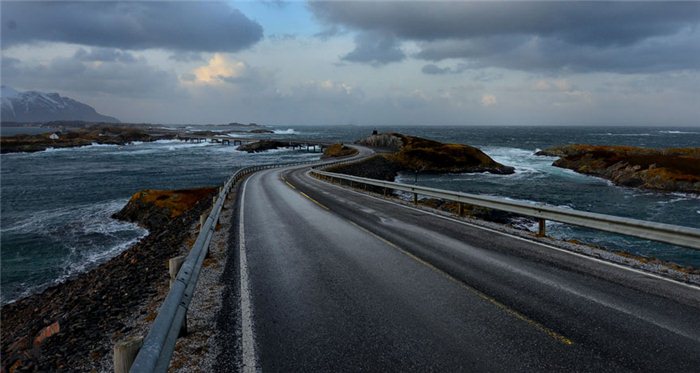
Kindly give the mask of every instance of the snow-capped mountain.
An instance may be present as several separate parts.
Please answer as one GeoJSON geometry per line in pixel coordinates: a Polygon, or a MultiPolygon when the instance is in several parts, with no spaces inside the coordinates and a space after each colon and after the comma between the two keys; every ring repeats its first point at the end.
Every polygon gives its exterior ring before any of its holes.
{"type": "Polygon", "coordinates": [[[90,106],[67,97],[60,96],[58,93],[46,93],[35,91],[18,92],[11,87],[2,85],[1,88],[1,122],[44,122],[58,120],[78,120],[92,122],[120,122],[115,118],[97,113],[95,109],[90,106]]]}

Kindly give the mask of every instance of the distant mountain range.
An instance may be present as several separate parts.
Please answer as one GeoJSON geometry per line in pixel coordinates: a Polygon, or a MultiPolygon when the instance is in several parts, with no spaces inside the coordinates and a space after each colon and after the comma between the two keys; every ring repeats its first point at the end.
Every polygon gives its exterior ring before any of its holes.
{"type": "Polygon", "coordinates": [[[1,113],[0,118],[2,122],[43,122],[61,120],[77,120],[91,122],[105,122],[116,123],[120,122],[118,119],[100,114],[90,106],[70,98],[61,96],[57,93],[47,93],[35,91],[20,92],[8,86],[1,86],[1,113]]]}

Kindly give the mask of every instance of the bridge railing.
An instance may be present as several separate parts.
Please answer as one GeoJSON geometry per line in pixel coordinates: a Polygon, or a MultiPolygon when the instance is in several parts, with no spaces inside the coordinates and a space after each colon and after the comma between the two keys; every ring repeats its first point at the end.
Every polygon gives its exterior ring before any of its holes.
{"type": "MultiPolygon", "coordinates": [[[[133,356],[120,359],[127,361],[122,364],[131,372],[145,373],[149,372],[166,372],[175,347],[176,341],[185,322],[187,311],[196,287],[203,262],[206,256],[223,206],[230,190],[240,179],[254,172],[267,169],[315,163],[319,165],[329,166],[348,162],[344,159],[336,161],[312,161],[272,164],[246,167],[238,170],[226,181],[216,197],[211,210],[206,219],[201,226],[198,236],[172,284],[169,292],[159,310],[158,314],[141,346],[127,350],[138,350],[132,365],[130,363],[133,356]]],[[[117,359],[115,355],[115,370],[117,359]]]]}
{"type": "MultiPolygon", "coordinates": [[[[343,181],[350,184],[379,187],[388,190],[396,190],[413,194],[414,203],[418,204],[418,196],[426,196],[459,203],[460,216],[465,204],[498,210],[536,218],[539,220],[539,235],[545,235],[545,221],[548,220],[620,234],[642,238],[696,249],[700,249],[700,229],[641,220],[550,206],[542,203],[533,204],[500,198],[439,189],[366,178],[324,171],[317,168],[310,170],[313,175],[331,182],[339,182],[343,181]]],[[[329,168],[324,165],[324,169],[329,168]]]]}

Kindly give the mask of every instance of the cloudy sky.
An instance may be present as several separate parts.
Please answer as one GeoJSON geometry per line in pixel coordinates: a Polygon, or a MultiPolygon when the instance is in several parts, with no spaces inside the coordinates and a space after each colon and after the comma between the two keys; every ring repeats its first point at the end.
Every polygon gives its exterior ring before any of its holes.
{"type": "Polygon", "coordinates": [[[569,125],[653,125],[700,126],[700,2],[333,2],[1,2],[2,83],[17,89],[57,92],[92,105],[100,112],[127,122],[175,123],[204,123],[253,122],[276,125],[331,124],[385,125],[569,125]]]}

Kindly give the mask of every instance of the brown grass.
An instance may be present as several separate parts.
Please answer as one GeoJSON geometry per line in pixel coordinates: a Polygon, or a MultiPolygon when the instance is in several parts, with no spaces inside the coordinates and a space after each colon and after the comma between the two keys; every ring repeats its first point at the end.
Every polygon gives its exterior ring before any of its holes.
{"type": "Polygon", "coordinates": [[[357,150],[339,143],[328,146],[323,153],[323,158],[340,157],[349,156],[357,154],[357,150]]]}
{"type": "Polygon", "coordinates": [[[167,208],[170,212],[171,218],[175,218],[192,208],[203,198],[207,197],[217,190],[214,188],[200,188],[196,189],[172,190],[145,190],[134,194],[131,198],[133,200],[137,199],[146,204],[153,204],[158,207],[163,208],[167,208]]]}

